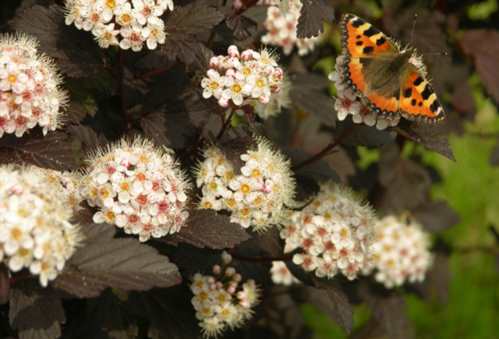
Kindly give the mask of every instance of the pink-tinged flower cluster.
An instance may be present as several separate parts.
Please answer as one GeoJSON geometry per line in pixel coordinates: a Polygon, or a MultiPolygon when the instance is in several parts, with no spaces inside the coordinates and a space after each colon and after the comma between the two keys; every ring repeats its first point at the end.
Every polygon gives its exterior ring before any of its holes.
{"type": "Polygon", "coordinates": [[[75,203],[74,199],[74,192],[70,187],[75,187],[77,179],[68,174],[59,173],[54,171],[32,167],[2,166],[0,170],[0,260],[13,272],[17,272],[23,269],[29,269],[30,273],[38,276],[40,284],[45,287],[62,271],[66,262],[73,254],[82,237],[78,227],[69,222],[73,215],[75,203]]]}
{"type": "Polygon", "coordinates": [[[195,274],[190,287],[194,296],[191,301],[194,307],[199,324],[205,337],[216,337],[226,330],[241,327],[253,314],[253,308],[259,301],[260,291],[254,280],[247,280],[243,282],[242,277],[235,268],[229,265],[232,259],[230,255],[224,252],[222,256],[223,260],[223,266],[217,265],[213,266],[213,275],[209,275],[195,274]]]}
{"type": "Polygon", "coordinates": [[[199,164],[197,171],[197,185],[202,191],[202,198],[199,205],[201,209],[226,210],[231,211],[231,221],[239,224],[245,228],[251,227],[256,231],[265,231],[271,226],[280,222],[286,206],[290,206],[293,202],[295,183],[290,170],[290,163],[278,152],[273,149],[267,141],[258,138],[256,149],[250,149],[241,155],[242,166],[236,174],[234,164],[226,158],[220,149],[212,147],[204,152],[205,160],[199,164]]]}
{"type": "Polygon", "coordinates": [[[42,128],[44,134],[58,128],[61,112],[67,101],[67,95],[60,87],[61,80],[60,76],[55,68],[52,60],[37,52],[37,41],[22,35],[0,35],[0,137],[5,133],[14,134],[19,138],[28,130],[38,125],[42,128]]]}
{"type": "Polygon", "coordinates": [[[272,95],[280,91],[284,73],[277,63],[273,56],[266,50],[259,52],[249,49],[240,53],[236,46],[229,46],[227,56],[221,55],[212,57],[210,61],[210,65],[205,77],[201,80],[201,85],[203,89],[203,97],[206,99],[214,97],[222,107],[234,106],[253,105],[259,102],[265,104],[269,102],[272,95]]]}
{"type": "Polygon", "coordinates": [[[141,51],[145,44],[149,50],[157,49],[158,44],[164,44],[166,37],[165,24],[161,16],[168,10],[173,11],[174,5],[172,0],[66,0],[66,16],[65,21],[67,25],[74,24],[78,29],[92,32],[96,40],[103,49],[112,46],[118,46],[122,49],[126,50],[141,51]]]}
{"type": "Polygon", "coordinates": [[[368,251],[372,241],[372,235],[375,219],[370,207],[361,203],[350,191],[331,182],[321,184],[321,190],[314,200],[301,211],[291,213],[281,232],[281,236],[285,241],[285,252],[301,251],[293,256],[293,263],[302,266],[305,271],[314,272],[317,277],[333,278],[337,273],[341,273],[351,280],[355,279],[368,262],[368,251]]]}
{"type": "Polygon", "coordinates": [[[353,90],[351,85],[347,81],[343,72],[346,66],[347,58],[345,55],[339,55],[336,60],[336,70],[329,75],[329,79],[335,83],[336,92],[335,107],[337,114],[337,118],[341,121],[345,120],[348,115],[352,115],[352,121],[358,124],[362,123],[368,126],[376,126],[377,129],[381,130],[398,125],[400,119],[400,115],[386,116],[380,115],[373,111],[363,103],[362,98],[353,90]]]}
{"type": "Polygon", "coordinates": [[[370,246],[371,260],[371,266],[366,271],[375,270],[375,279],[389,288],[402,285],[406,282],[414,283],[424,281],[426,273],[432,263],[432,256],[430,250],[430,239],[429,234],[422,229],[421,225],[414,221],[393,216],[388,216],[376,222],[375,229],[375,242],[370,246]]]}
{"type": "Polygon", "coordinates": [[[131,142],[123,141],[105,150],[98,151],[96,155],[88,160],[89,169],[82,181],[81,190],[82,197],[91,205],[99,208],[92,219],[97,223],[108,223],[124,229],[127,234],[139,235],[140,241],[145,242],[151,237],[158,238],[170,234],[178,232],[185,223],[188,216],[186,208],[189,185],[179,167],[173,158],[173,151],[166,148],[156,147],[147,141],[137,140],[131,142]]]}
{"type": "Polygon", "coordinates": [[[300,283],[300,282],[291,272],[283,261],[273,261],[270,271],[272,281],[276,284],[288,286],[300,283]]]}
{"type": "Polygon", "coordinates": [[[282,47],[285,54],[289,55],[296,45],[299,55],[305,55],[314,50],[316,46],[320,41],[322,37],[318,36],[307,38],[297,38],[297,31],[298,21],[301,15],[301,9],[303,5],[301,0],[291,0],[287,1],[273,1],[267,11],[267,17],[264,23],[267,33],[261,37],[262,43],[282,47]]]}

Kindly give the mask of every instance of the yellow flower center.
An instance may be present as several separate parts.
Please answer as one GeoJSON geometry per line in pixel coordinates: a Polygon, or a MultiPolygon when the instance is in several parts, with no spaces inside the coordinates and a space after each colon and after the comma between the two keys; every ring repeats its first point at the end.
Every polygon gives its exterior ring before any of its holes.
{"type": "Polygon", "coordinates": [[[251,73],[251,69],[248,67],[244,67],[242,73],[246,76],[250,75],[251,73]]]}
{"type": "Polygon", "coordinates": [[[238,84],[234,84],[232,87],[232,91],[235,93],[240,93],[242,91],[242,87],[238,84]]]}
{"type": "Polygon", "coordinates": [[[7,78],[9,83],[14,84],[16,82],[17,78],[17,76],[13,74],[12,74],[7,77],[9,78],[7,78]]]}
{"type": "Polygon", "coordinates": [[[251,174],[252,177],[255,178],[259,177],[261,176],[261,172],[257,169],[253,169],[252,173],[251,174]]]}
{"type": "Polygon", "coordinates": [[[217,183],[215,182],[211,182],[209,185],[210,190],[216,190],[217,188],[217,183]]]}
{"type": "Polygon", "coordinates": [[[114,221],[115,215],[112,211],[108,211],[107,213],[106,211],[106,218],[107,220],[114,221]]]}
{"type": "Polygon", "coordinates": [[[212,203],[208,201],[204,201],[206,202],[203,202],[202,207],[205,209],[211,209],[212,207],[212,203]]]}
{"type": "Polygon", "coordinates": [[[263,88],[265,86],[265,82],[261,79],[260,79],[256,81],[256,86],[260,88],[263,88]]]}
{"type": "Polygon", "coordinates": [[[246,194],[247,193],[251,192],[250,191],[250,186],[248,184],[244,184],[242,185],[241,186],[241,191],[246,194]]]}
{"type": "Polygon", "coordinates": [[[30,251],[24,248],[20,248],[18,251],[18,253],[21,257],[25,257],[29,255],[30,253],[30,251]]]}
{"type": "Polygon", "coordinates": [[[114,0],[106,0],[106,6],[110,9],[114,9],[116,6],[116,1],[114,0]]]}
{"type": "Polygon", "coordinates": [[[231,198],[225,200],[225,204],[231,209],[235,207],[236,206],[236,202],[235,199],[231,198]]]}
{"type": "Polygon", "coordinates": [[[213,90],[217,90],[215,89],[219,88],[219,86],[218,82],[214,81],[212,81],[209,86],[210,89],[213,90]]]}
{"type": "Polygon", "coordinates": [[[125,24],[129,24],[131,21],[131,16],[128,14],[122,14],[120,20],[121,18],[121,22],[123,22],[125,24]]]}
{"type": "Polygon", "coordinates": [[[130,187],[129,183],[127,182],[122,182],[120,185],[121,190],[126,191],[128,191],[130,187]]]}
{"type": "Polygon", "coordinates": [[[19,228],[15,227],[16,228],[11,229],[11,237],[17,241],[19,241],[21,238],[23,233],[22,232],[19,228]]]}

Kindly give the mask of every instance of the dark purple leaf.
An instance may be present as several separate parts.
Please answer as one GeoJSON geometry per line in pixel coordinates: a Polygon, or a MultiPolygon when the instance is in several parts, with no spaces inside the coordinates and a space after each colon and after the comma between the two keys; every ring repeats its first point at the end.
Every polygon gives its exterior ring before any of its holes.
{"type": "Polygon", "coordinates": [[[19,339],[55,339],[61,337],[61,323],[65,322],[65,315],[61,300],[55,295],[50,293],[51,290],[42,291],[38,291],[34,289],[26,289],[13,288],[11,292],[9,315],[9,320],[12,328],[16,329],[18,332],[19,339]]]}
{"type": "Polygon", "coordinates": [[[367,303],[372,311],[373,313],[372,317],[386,337],[392,339],[410,339],[414,337],[413,329],[407,314],[405,302],[402,296],[400,296],[393,294],[388,295],[365,295],[367,303]]]}
{"type": "Polygon", "coordinates": [[[86,236],[85,244],[73,256],[68,262],[65,271],[54,281],[54,286],[79,297],[94,297],[99,295],[105,288],[110,287],[129,291],[133,290],[140,291],[148,290],[154,287],[169,287],[180,283],[181,279],[177,267],[166,257],[161,255],[154,249],[132,238],[120,239],[113,238],[115,233],[115,226],[104,224],[89,224],[81,227],[86,236]]]}
{"type": "Polygon", "coordinates": [[[25,136],[21,139],[11,137],[2,139],[0,143],[1,156],[4,162],[27,163],[41,167],[59,170],[72,170],[79,167],[79,160],[70,136],[62,132],[50,132],[45,136],[35,131],[25,136]]]}
{"type": "Polygon", "coordinates": [[[478,29],[474,30],[469,30],[464,32],[461,39],[460,44],[464,52],[472,58],[475,64],[476,69],[482,80],[487,90],[497,103],[499,103],[499,72],[497,72],[497,57],[499,54],[499,32],[495,30],[489,30],[478,29]]]}
{"type": "Polygon", "coordinates": [[[411,160],[400,158],[397,147],[394,146],[389,148],[385,148],[382,153],[379,165],[379,180],[381,185],[384,189],[383,193],[375,203],[377,208],[386,212],[400,213],[408,209],[413,209],[427,201],[431,182],[430,178],[424,167],[411,160]]]}
{"type": "Polygon", "coordinates": [[[87,151],[95,150],[97,148],[103,145],[107,142],[106,138],[102,135],[98,135],[91,127],[82,125],[74,125],[67,128],[68,132],[77,140],[83,144],[81,148],[87,151]]]}
{"type": "Polygon", "coordinates": [[[293,105],[305,112],[313,114],[323,123],[328,126],[335,126],[336,114],[334,110],[334,101],[327,93],[327,88],[329,84],[325,77],[309,73],[307,74],[296,74],[291,77],[292,87],[291,85],[290,95],[293,105]]]}
{"type": "Polygon", "coordinates": [[[331,23],[334,19],[334,9],[324,0],[302,0],[303,7],[302,7],[300,16],[298,24],[298,29],[297,34],[299,38],[306,38],[319,35],[323,30],[323,22],[331,23]]]}
{"type": "Polygon", "coordinates": [[[208,6],[202,1],[197,1],[182,7],[176,7],[174,11],[168,17],[166,21],[165,29],[167,33],[165,44],[161,45],[159,49],[159,53],[171,59],[177,58],[186,64],[191,64],[206,65],[207,61],[211,55],[211,51],[198,40],[196,36],[200,34],[208,32],[222,21],[225,16],[215,8],[208,6]]]}
{"type": "Polygon", "coordinates": [[[169,141],[166,134],[167,130],[167,123],[165,113],[157,111],[159,112],[152,112],[142,117],[140,123],[145,135],[157,145],[161,146],[165,146],[169,144],[169,141]]]}
{"type": "Polygon", "coordinates": [[[412,124],[408,127],[404,129],[407,135],[412,141],[419,143],[429,150],[434,151],[442,155],[451,160],[455,161],[454,155],[449,143],[449,129],[453,128],[450,120],[446,119],[445,121],[435,124],[412,124]]]}
{"type": "Polygon", "coordinates": [[[229,217],[209,210],[194,210],[190,215],[186,225],[182,228],[180,232],[168,237],[166,240],[169,243],[187,243],[200,248],[222,249],[227,248],[231,248],[249,239],[249,235],[239,224],[231,223],[229,217]]]}
{"type": "Polygon", "coordinates": [[[440,253],[436,253],[433,264],[429,271],[426,274],[425,281],[417,287],[422,293],[424,297],[430,301],[436,300],[438,302],[442,304],[446,304],[448,300],[450,284],[452,278],[449,263],[449,257],[440,253]]]}
{"type": "Polygon", "coordinates": [[[9,271],[7,267],[4,263],[0,264],[0,305],[6,304],[9,300],[10,288],[10,284],[9,271]]]}
{"type": "Polygon", "coordinates": [[[459,217],[457,213],[444,201],[436,201],[434,202],[426,202],[416,208],[413,212],[415,218],[428,230],[432,232],[437,232],[442,231],[459,223],[459,217]]]}
{"type": "Polygon", "coordinates": [[[334,321],[348,333],[351,332],[353,324],[353,309],[345,293],[337,285],[329,283],[330,284],[322,284],[320,288],[306,287],[306,297],[308,301],[330,317],[334,321]]]}

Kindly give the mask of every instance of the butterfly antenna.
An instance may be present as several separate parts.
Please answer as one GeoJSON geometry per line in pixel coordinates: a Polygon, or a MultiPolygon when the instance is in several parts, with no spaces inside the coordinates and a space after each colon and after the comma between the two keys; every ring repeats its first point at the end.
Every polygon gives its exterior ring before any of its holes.
{"type": "Polygon", "coordinates": [[[409,39],[411,46],[413,43],[413,39],[416,26],[418,15],[418,14],[416,11],[413,16],[413,20],[411,30],[410,37],[410,41],[409,39]]]}

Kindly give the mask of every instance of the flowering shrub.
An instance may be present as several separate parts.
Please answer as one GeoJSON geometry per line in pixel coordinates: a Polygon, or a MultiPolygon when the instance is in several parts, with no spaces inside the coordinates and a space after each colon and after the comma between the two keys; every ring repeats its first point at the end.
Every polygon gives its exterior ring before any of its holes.
{"type": "Polygon", "coordinates": [[[105,48],[112,46],[118,46],[122,49],[126,50],[130,49],[136,52],[142,50],[145,45],[152,50],[157,48],[158,44],[163,44],[166,38],[165,25],[161,16],[168,10],[173,11],[174,5],[172,0],[66,0],[66,16],[65,21],[67,25],[73,24],[79,29],[92,32],[100,47],[105,48]]]}
{"type": "Polygon", "coordinates": [[[31,167],[1,166],[0,174],[0,258],[12,272],[17,272],[25,268],[29,269],[30,273],[38,276],[41,285],[45,286],[61,272],[66,262],[73,254],[82,237],[77,226],[72,224],[70,220],[73,214],[74,200],[74,191],[65,187],[64,183],[73,182],[73,178],[68,175],[31,167]]]}
{"type": "Polygon", "coordinates": [[[174,159],[171,151],[167,149],[156,148],[148,141],[138,139],[132,142],[124,140],[114,146],[104,150],[100,150],[88,160],[89,168],[81,185],[81,195],[87,201],[89,205],[98,207],[99,211],[94,214],[93,219],[96,223],[108,223],[124,229],[126,233],[139,235],[140,241],[147,241],[151,236],[156,238],[177,232],[183,227],[188,215],[186,209],[188,184],[174,159]]]}
{"type": "Polygon", "coordinates": [[[406,280],[412,283],[423,281],[426,273],[432,262],[432,257],[429,251],[430,243],[428,234],[422,228],[419,224],[414,221],[405,220],[392,216],[387,216],[377,222],[375,228],[375,242],[371,245],[370,252],[372,262],[367,271],[374,269],[376,270],[375,279],[389,288],[402,285],[406,280]]]}
{"type": "Polygon", "coordinates": [[[40,126],[45,134],[49,131],[53,131],[59,126],[61,113],[67,101],[67,94],[60,88],[61,80],[52,59],[38,52],[38,44],[35,39],[24,35],[0,35],[0,137],[7,133],[21,137],[29,129],[40,126]]]}
{"type": "Polygon", "coordinates": [[[242,326],[252,315],[252,309],[259,301],[259,289],[256,285],[254,280],[248,280],[243,283],[241,274],[237,273],[236,269],[228,264],[233,260],[229,254],[225,253],[222,255],[223,261],[223,266],[217,265],[213,266],[213,275],[202,275],[198,273],[194,275],[190,288],[193,294],[192,303],[196,311],[196,316],[203,331],[203,334],[207,337],[215,337],[221,334],[225,329],[229,328],[233,329],[242,326]]]}
{"type": "Polygon", "coordinates": [[[257,231],[265,231],[272,225],[280,222],[286,207],[293,204],[294,188],[295,184],[289,168],[289,162],[265,140],[257,139],[255,149],[251,149],[240,155],[243,165],[238,173],[234,170],[234,165],[224,155],[221,150],[215,147],[208,148],[204,153],[204,161],[198,165],[196,184],[202,191],[202,198],[198,207],[205,209],[226,210],[231,211],[231,221],[239,224],[245,228],[251,227],[257,231]]]}
{"type": "Polygon", "coordinates": [[[0,36],[0,325],[0,338],[38,339],[79,338],[133,338],[140,339],[216,337],[229,338],[304,339],[315,337],[327,318],[339,325],[342,337],[406,338],[428,336],[445,339],[452,319],[460,319],[459,335],[469,338],[478,318],[483,338],[498,336],[494,318],[474,311],[471,300],[480,300],[480,310],[495,307],[492,289],[471,287],[495,286],[492,256],[499,254],[494,195],[499,178],[492,166],[498,163],[495,105],[499,80],[496,69],[499,42],[489,4],[437,1],[434,7],[422,8],[415,2],[300,0],[180,0],[147,0],[2,1],[0,25],[9,35],[0,36]],[[452,206],[463,207],[460,227],[447,230],[460,221],[452,206]],[[423,319],[440,302],[449,305],[423,319]],[[410,318],[416,315],[418,328],[412,332],[410,318]],[[457,162],[454,156],[449,140],[458,147],[457,162]],[[451,58],[429,53],[447,50],[451,58]]]}
{"type": "Polygon", "coordinates": [[[290,252],[299,249],[304,252],[293,255],[293,262],[301,266],[307,271],[313,271],[317,277],[333,278],[339,272],[351,280],[355,279],[359,273],[368,263],[369,247],[372,243],[372,236],[375,219],[370,207],[362,204],[350,191],[330,182],[321,185],[321,190],[312,202],[301,211],[292,213],[281,232],[281,236],[285,241],[285,252],[290,252]]]}

